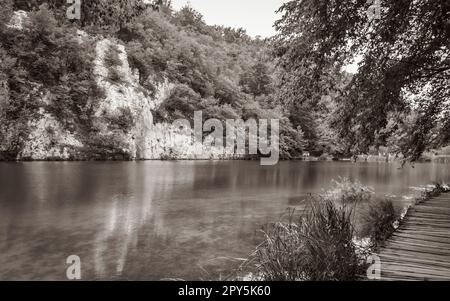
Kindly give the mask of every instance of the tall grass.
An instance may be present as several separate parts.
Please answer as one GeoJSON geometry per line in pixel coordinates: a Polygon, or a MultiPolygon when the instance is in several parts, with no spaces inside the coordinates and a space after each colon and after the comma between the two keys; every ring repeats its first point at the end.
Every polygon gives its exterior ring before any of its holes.
{"type": "Polygon", "coordinates": [[[272,281],[356,281],[366,268],[365,261],[358,250],[358,246],[354,242],[355,231],[352,222],[353,209],[347,206],[336,206],[332,201],[322,198],[311,200],[310,208],[302,215],[291,211],[287,222],[279,222],[267,227],[265,231],[265,240],[256,250],[251,259],[256,265],[258,277],[263,280],[272,281]]]}

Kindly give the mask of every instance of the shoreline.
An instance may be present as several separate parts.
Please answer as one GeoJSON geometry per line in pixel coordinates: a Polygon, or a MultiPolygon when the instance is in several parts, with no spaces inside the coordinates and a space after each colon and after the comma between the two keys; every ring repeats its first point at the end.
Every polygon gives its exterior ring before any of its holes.
{"type": "MultiPolygon", "coordinates": [[[[167,159],[99,159],[66,159],[51,158],[47,159],[20,159],[14,160],[4,159],[0,159],[0,162],[14,162],[18,163],[25,162],[134,162],[157,161],[165,161],[169,162],[184,161],[209,161],[213,162],[222,161],[258,161],[262,158],[237,158],[215,159],[195,159],[191,158],[167,159]]],[[[385,160],[387,159],[382,157],[377,157],[369,159],[356,159],[344,158],[340,159],[334,158],[329,158],[325,159],[317,157],[309,157],[307,158],[303,158],[279,159],[280,162],[286,161],[287,162],[293,161],[316,162],[340,162],[363,163],[403,163],[401,158],[385,160]]],[[[436,156],[436,158],[428,159],[421,159],[412,163],[437,163],[446,164],[450,163],[450,156],[448,157],[436,156]],[[441,160],[443,158],[446,160],[441,160]]]]}

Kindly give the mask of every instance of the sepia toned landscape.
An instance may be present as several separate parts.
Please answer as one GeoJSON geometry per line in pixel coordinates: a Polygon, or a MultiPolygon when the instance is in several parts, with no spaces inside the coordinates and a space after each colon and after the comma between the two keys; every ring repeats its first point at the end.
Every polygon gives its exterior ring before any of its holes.
{"type": "Polygon", "coordinates": [[[119,281],[407,281],[450,280],[450,24],[450,2],[442,0],[359,1],[273,0],[210,1],[158,0],[70,0],[0,0],[0,281],[114,280],[119,281]]]}

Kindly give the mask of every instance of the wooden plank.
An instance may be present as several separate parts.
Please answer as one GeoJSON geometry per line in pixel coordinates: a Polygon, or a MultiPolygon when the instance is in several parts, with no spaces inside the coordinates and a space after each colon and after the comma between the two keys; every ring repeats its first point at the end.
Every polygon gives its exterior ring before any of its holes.
{"type": "Polygon", "coordinates": [[[417,272],[425,274],[432,275],[439,277],[450,279],[450,270],[448,269],[443,268],[435,266],[431,266],[427,267],[427,266],[411,264],[403,262],[401,263],[394,263],[390,262],[392,263],[386,263],[382,265],[382,269],[386,270],[387,272],[392,271],[400,271],[417,272]]]}
{"type": "Polygon", "coordinates": [[[438,213],[424,212],[418,212],[416,211],[407,216],[405,220],[406,221],[410,218],[414,218],[420,216],[431,218],[442,219],[448,220],[450,216],[450,214],[448,215],[438,213]]]}
{"type": "Polygon", "coordinates": [[[450,213],[450,208],[446,207],[431,206],[427,205],[417,205],[419,206],[415,206],[415,209],[420,211],[421,210],[427,210],[436,212],[449,213],[450,213]]]}
{"type": "Polygon", "coordinates": [[[433,198],[425,201],[423,201],[418,204],[427,204],[431,202],[444,202],[442,203],[450,202],[450,200],[442,198],[433,198]]]}
{"type": "Polygon", "coordinates": [[[414,269],[421,269],[425,270],[430,269],[429,273],[435,273],[439,275],[449,275],[450,277],[450,269],[447,267],[440,265],[430,264],[426,264],[417,262],[407,261],[396,262],[392,261],[386,261],[386,259],[382,265],[385,269],[389,269],[388,267],[392,266],[395,267],[401,267],[409,270],[414,269]]]}
{"type": "Polygon", "coordinates": [[[450,215],[445,215],[435,214],[425,213],[417,212],[410,216],[418,218],[422,217],[425,218],[432,218],[443,219],[448,220],[448,219],[450,216],[450,215]]]}
{"type": "Polygon", "coordinates": [[[445,212],[441,212],[437,211],[433,212],[424,212],[419,209],[413,209],[415,210],[410,210],[410,213],[407,215],[410,216],[420,214],[435,216],[438,215],[447,218],[450,214],[445,212]]]}
{"type": "Polygon", "coordinates": [[[435,197],[431,199],[430,200],[430,201],[439,200],[450,201],[450,198],[446,195],[442,195],[440,196],[435,197]]]}
{"type": "Polygon", "coordinates": [[[440,235],[444,237],[450,237],[449,234],[450,233],[446,228],[445,224],[443,225],[439,225],[439,221],[437,224],[432,224],[426,225],[420,222],[414,221],[416,220],[411,220],[410,222],[406,224],[402,224],[399,228],[399,230],[405,230],[410,229],[414,231],[429,232],[431,233],[429,234],[435,234],[440,235]]]}
{"type": "Polygon", "coordinates": [[[400,276],[405,277],[403,276],[408,276],[416,278],[419,281],[444,281],[449,280],[449,279],[445,277],[421,273],[408,271],[386,271],[387,276],[388,275],[392,275],[391,274],[400,276]]]}
{"type": "MultiPolygon", "coordinates": [[[[409,257],[411,256],[407,256],[403,257],[402,262],[411,263],[423,264],[428,265],[436,265],[441,267],[445,267],[450,269],[450,263],[441,261],[423,259],[423,258],[415,256],[409,257]]],[[[384,254],[380,256],[382,262],[384,262],[387,260],[391,260],[395,261],[399,260],[399,257],[395,255],[390,255],[384,254]]]]}
{"type": "Polygon", "coordinates": [[[446,202],[429,202],[431,203],[427,203],[422,206],[429,207],[435,207],[446,208],[450,208],[450,204],[446,202]]]}
{"type": "Polygon", "coordinates": [[[415,205],[414,207],[410,208],[410,210],[408,211],[413,212],[423,210],[433,210],[437,212],[438,214],[439,212],[442,214],[448,215],[449,213],[450,206],[449,206],[442,204],[437,203],[434,205],[427,203],[423,203],[421,204],[415,205]],[[434,210],[434,208],[442,208],[441,211],[437,210],[434,210]]]}
{"type": "Polygon", "coordinates": [[[450,238],[446,238],[442,237],[442,238],[430,236],[420,235],[415,235],[399,233],[394,233],[392,237],[392,239],[402,239],[415,241],[426,242],[442,244],[444,244],[450,247],[450,238]]]}
{"type": "Polygon", "coordinates": [[[448,262],[448,256],[442,255],[430,254],[426,254],[426,255],[416,252],[412,251],[400,250],[395,250],[387,249],[381,254],[380,258],[385,255],[390,255],[395,256],[400,260],[403,258],[419,258],[435,262],[448,262]]]}
{"type": "Polygon", "coordinates": [[[427,211],[427,208],[420,208],[416,210],[413,211],[412,214],[407,215],[410,216],[414,216],[417,214],[423,214],[435,216],[440,216],[444,218],[448,218],[450,216],[450,212],[439,210],[433,210],[434,208],[438,208],[436,207],[429,207],[428,209],[432,209],[427,211]]]}
{"type": "Polygon", "coordinates": [[[387,265],[394,264],[407,267],[411,267],[416,266],[418,267],[435,269],[440,272],[438,273],[441,274],[449,274],[450,276],[450,268],[447,266],[441,264],[433,263],[435,262],[427,263],[430,261],[416,261],[412,259],[399,262],[401,261],[386,261],[380,265],[385,268],[386,268],[387,265]]]}
{"type": "Polygon", "coordinates": [[[446,251],[429,248],[420,247],[407,245],[408,244],[403,244],[389,243],[387,246],[388,248],[398,250],[402,250],[413,251],[419,253],[429,254],[438,255],[442,255],[449,256],[450,259],[450,251],[446,251]]]}
{"type": "Polygon", "coordinates": [[[417,222],[421,223],[430,222],[430,224],[439,224],[448,225],[448,221],[446,219],[438,218],[416,217],[415,215],[408,218],[408,221],[413,222],[411,223],[417,222]]]}
{"type": "Polygon", "coordinates": [[[404,242],[407,244],[422,246],[426,248],[441,248],[445,250],[449,250],[450,252],[450,244],[446,242],[426,241],[412,238],[395,236],[389,240],[389,242],[400,243],[404,242]]]}
{"type": "Polygon", "coordinates": [[[401,233],[414,235],[418,235],[431,236],[441,238],[449,238],[449,232],[447,231],[417,231],[407,230],[401,229],[404,227],[400,227],[395,233],[401,233]]]}
{"type": "Polygon", "coordinates": [[[404,233],[406,233],[422,235],[432,236],[444,238],[448,238],[449,232],[447,231],[440,231],[436,229],[432,230],[432,229],[421,230],[416,228],[414,229],[408,229],[408,226],[406,225],[402,225],[397,231],[404,233]]]}
{"type": "Polygon", "coordinates": [[[382,265],[382,270],[386,273],[397,273],[402,274],[406,276],[412,276],[416,275],[420,277],[420,278],[424,277],[446,279],[450,279],[450,273],[448,272],[443,272],[432,268],[410,267],[403,265],[394,265],[384,264],[386,265],[382,265]]]}
{"type": "Polygon", "coordinates": [[[397,273],[399,274],[411,276],[416,275],[416,277],[426,278],[433,279],[449,280],[450,278],[450,274],[448,273],[441,273],[438,271],[432,268],[427,269],[423,268],[412,267],[410,268],[403,266],[399,266],[389,265],[391,266],[386,266],[384,267],[385,273],[397,273]]]}
{"type": "Polygon", "coordinates": [[[427,205],[427,203],[424,203],[414,206],[414,209],[419,210],[423,210],[421,209],[428,210],[439,211],[447,213],[450,211],[450,208],[446,207],[442,207],[436,206],[427,205]]]}
{"type": "Polygon", "coordinates": [[[437,227],[436,225],[430,226],[432,225],[415,224],[409,223],[407,224],[402,226],[401,228],[406,230],[425,231],[430,231],[441,234],[441,235],[449,232],[447,228],[444,229],[444,228],[437,227]]]}
{"type": "Polygon", "coordinates": [[[384,281],[390,282],[399,281],[403,281],[407,282],[407,281],[411,282],[415,281],[419,281],[418,279],[410,278],[397,277],[397,278],[394,276],[388,277],[390,276],[383,276],[382,279],[384,281]]]}
{"type": "Polygon", "coordinates": [[[436,199],[432,199],[428,201],[424,202],[424,204],[428,205],[438,203],[443,204],[445,205],[450,204],[450,200],[444,199],[434,198],[436,199]]]}
{"type": "Polygon", "coordinates": [[[442,281],[449,280],[445,277],[427,274],[418,273],[409,271],[392,271],[388,270],[390,271],[385,271],[384,275],[388,275],[390,277],[409,277],[417,279],[417,281],[442,281]]]}
{"type": "Polygon", "coordinates": [[[408,244],[420,245],[429,246],[440,248],[448,250],[450,249],[450,244],[446,242],[441,242],[426,240],[422,240],[411,238],[395,236],[396,237],[392,237],[390,241],[400,243],[404,242],[408,244]]]}

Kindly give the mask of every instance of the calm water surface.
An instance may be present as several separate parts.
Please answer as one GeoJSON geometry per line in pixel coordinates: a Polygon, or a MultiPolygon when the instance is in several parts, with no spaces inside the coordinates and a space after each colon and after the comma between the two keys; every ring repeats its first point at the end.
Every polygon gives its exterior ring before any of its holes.
{"type": "Polygon", "coordinates": [[[228,258],[245,258],[260,240],[259,230],[263,224],[277,220],[289,207],[297,206],[302,198],[308,194],[320,192],[330,186],[333,179],[347,177],[372,187],[380,195],[395,195],[401,204],[408,202],[402,196],[412,194],[412,188],[436,181],[450,181],[450,165],[438,164],[419,164],[398,169],[399,165],[382,163],[318,162],[283,162],[273,167],[261,167],[258,162],[151,162],[120,162],[110,163],[66,162],[0,163],[0,280],[64,280],[66,276],[66,258],[73,253],[82,259],[82,279],[106,279],[157,280],[167,278],[194,280],[214,278],[227,273],[232,265],[228,258]]]}

